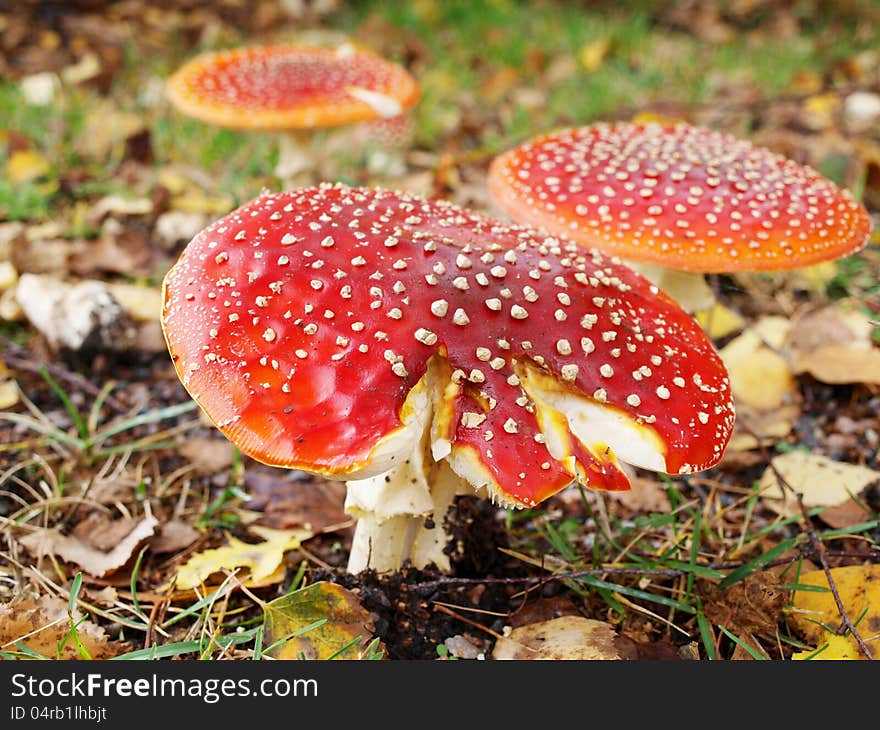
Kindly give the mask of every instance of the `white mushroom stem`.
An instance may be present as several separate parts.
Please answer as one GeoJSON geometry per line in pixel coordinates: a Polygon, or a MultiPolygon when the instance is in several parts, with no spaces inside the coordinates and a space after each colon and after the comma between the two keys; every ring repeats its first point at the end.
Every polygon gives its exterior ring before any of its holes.
{"type": "Polygon", "coordinates": [[[447,458],[450,452],[449,442],[436,436],[437,399],[442,397],[445,381],[445,369],[435,357],[431,362],[423,378],[412,390],[406,404],[406,427],[374,454],[376,462],[394,464],[390,469],[375,475],[348,481],[345,511],[357,520],[348,566],[349,572],[356,573],[368,568],[380,573],[398,571],[407,560],[420,569],[432,564],[445,573],[450,570],[449,557],[443,552],[450,538],[444,520],[457,494],[475,493],[467,481],[453,471],[447,458]]]}
{"type": "Polygon", "coordinates": [[[657,286],[680,305],[686,312],[693,313],[710,309],[715,304],[715,296],[704,275],[698,272],[690,272],[667,268],[656,264],[627,261],[628,266],[639,273],[657,286]]]}
{"type": "Polygon", "coordinates": [[[435,462],[423,440],[421,447],[405,462],[385,473],[365,479],[349,481],[344,510],[357,518],[347,571],[354,574],[369,568],[380,573],[398,571],[407,560],[420,569],[432,563],[444,573],[450,570],[449,557],[443,552],[450,538],[445,526],[445,517],[457,494],[473,492],[451,469],[446,461],[435,462]]]}
{"type": "Polygon", "coordinates": [[[280,135],[278,159],[274,172],[286,188],[309,184],[313,181],[315,171],[320,159],[314,150],[314,132],[310,130],[291,130],[280,135]]]}

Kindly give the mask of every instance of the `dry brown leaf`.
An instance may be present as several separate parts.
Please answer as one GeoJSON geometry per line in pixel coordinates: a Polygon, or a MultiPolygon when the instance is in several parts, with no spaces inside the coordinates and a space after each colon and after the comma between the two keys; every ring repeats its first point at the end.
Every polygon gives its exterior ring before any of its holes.
{"type": "Polygon", "coordinates": [[[769,571],[757,571],[710,598],[704,604],[705,615],[713,624],[722,626],[736,633],[743,632],[766,635],[771,635],[775,632],[788,596],[788,591],[781,587],[779,577],[769,571]]]}
{"type": "Polygon", "coordinates": [[[96,273],[114,273],[134,277],[149,274],[151,254],[149,242],[141,232],[130,228],[124,228],[116,232],[108,233],[95,240],[77,240],[71,244],[69,266],[70,271],[81,276],[91,277],[96,273]]]}
{"type": "MultiPolygon", "coordinates": [[[[55,596],[44,595],[37,599],[28,599],[12,605],[0,605],[0,649],[13,652],[17,641],[42,655],[54,659],[74,660],[82,658],[73,640],[68,639],[59,655],[58,647],[70,630],[67,602],[55,596]]],[[[81,643],[91,657],[95,659],[107,659],[128,650],[127,646],[110,641],[103,629],[90,620],[81,620],[82,614],[76,609],[72,615],[77,626],[77,634],[81,643]]]]}
{"type": "Polygon", "coordinates": [[[110,156],[121,157],[124,148],[125,140],[144,128],[144,116],[129,112],[123,112],[115,108],[111,102],[107,101],[91,105],[85,120],[83,133],[77,135],[74,147],[85,158],[101,161],[110,156]]]}
{"type": "Polygon", "coordinates": [[[192,545],[202,534],[189,524],[180,520],[170,520],[162,524],[150,542],[149,548],[152,553],[177,553],[192,545]]]}
{"type": "Polygon", "coordinates": [[[198,437],[189,439],[179,448],[180,453],[189,460],[198,472],[209,474],[217,474],[228,470],[233,464],[235,452],[235,447],[229,440],[217,438],[198,437]]]}
{"type": "Polygon", "coordinates": [[[658,481],[651,479],[638,477],[630,478],[631,489],[627,491],[616,491],[608,492],[607,496],[613,500],[621,503],[627,508],[636,512],[646,513],[655,512],[668,512],[671,507],[665,487],[658,481]]]}
{"type": "Polygon", "coordinates": [[[784,344],[785,349],[799,355],[803,355],[825,346],[835,346],[868,350],[872,349],[871,338],[874,327],[869,317],[863,312],[847,304],[836,304],[829,306],[804,312],[795,318],[784,344]]]}
{"type": "Polygon", "coordinates": [[[530,624],[512,629],[508,635],[497,640],[492,652],[492,658],[498,660],[618,660],[623,657],[617,645],[619,637],[609,624],[579,616],[563,616],[545,622],[530,624]]]}
{"type": "Polygon", "coordinates": [[[318,532],[337,525],[350,524],[352,519],[343,510],[346,489],[343,483],[318,477],[298,479],[296,474],[278,470],[264,471],[248,469],[245,474],[245,490],[252,498],[244,505],[247,509],[261,512],[260,522],[272,528],[283,529],[299,526],[318,532]]]}
{"type": "Polygon", "coordinates": [[[821,382],[832,384],[861,383],[868,384],[880,384],[880,349],[847,348],[835,345],[821,347],[801,356],[794,363],[794,373],[806,372],[821,382]]]}
{"type": "Polygon", "coordinates": [[[778,408],[767,410],[761,410],[737,404],[736,421],[733,434],[727,448],[726,453],[733,453],[755,449],[762,445],[769,447],[787,437],[792,430],[795,422],[800,414],[800,408],[795,405],[784,405],[778,408]]]}
{"type": "MultiPolygon", "coordinates": [[[[803,504],[808,509],[819,507],[831,507],[844,504],[880,478],[880,472],[862,466],[835,461],[821,455],[801,450],[795,450],[774,457],[771,462],[773,466],[766,469],[759,482],[763,504],[780,515],[791,516],[799,514],[800,509],[794,496],[780,485],[774,468],[792,488],[802,494],[803,504]]],[[[862,512],[862,521],[870,518],[870,513],[862,512]]]]}
{"type": "Polygon", "coordinates": [[[152,535],[158,522],[149,512],[117,543],[110,549],[105,551],[86,543],[80,537],[64,535],[54,529],[39,529],[21,538],[20,543],[39,558],[47,554],[54,554],[69,562],[77,564],[86,572],[96,577],[102,577],[118,569],[127,563],[141,543],[152,535]]]}

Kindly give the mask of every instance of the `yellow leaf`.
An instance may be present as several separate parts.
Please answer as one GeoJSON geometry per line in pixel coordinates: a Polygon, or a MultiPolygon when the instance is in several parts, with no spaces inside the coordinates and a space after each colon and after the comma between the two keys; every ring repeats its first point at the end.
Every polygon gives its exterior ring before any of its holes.
{"type": "Polygon", "coordinates": [[[654,123],[664,125],[672,125],[685,121],[684,117],[669,115],[649,110],[645,110],[637,113],[630,120],[637,124],[649,124],[654,123]]]}
{"type": "Polygon", "coordinates": [[[745,323],[743,318],[737,313],[721,304],[716,302],[710,309],[705,309],[695,313],[694,317],[711,339],[720,339],[742,329],[745,323]]]}
{"type": "Polygon", "coordinates": [[[49,160],[34,150],[19,150],[11,155],[7,162],[7,173],[10,181],[14,184],[36,180],[46,175],[49,171],[51,166],[49,160]]]}
{"type": "Polygon", "coordinates": [[[277,659],[328,659],[332,657],[343,659],[362,659],[372,637],[373,629],[371,614],[361,604],[357,595],[337,584],[321,581],[295,591],[265,604],[263,640],[264,647],[277,644],[268,654],[277,659]]]}
{"type": "Polygon", "coordinates": [[[178,171],[171,168],[162,168],[157,172],[156,177],[158,183],[164,187],[173,195],[180,195],[189,187],[193,185],[193,181],[178,171]]]}
{"type": "MultiPolygon", "coordinates": [[[[786,482],[796,491],[801,493],[804,505],[808,510],[817,507],[829,507],[845,503],[870,484],[880,479],[880,472],[861,466],[832,460],[824,456],[801,450],[795,450],[776,456],[772,460],[772,464],[786,482]]],[[[759,482],[763,504],[779,514],[790,516],[800,512],[796,499],[781,486],[773,469],[768,466],[759,482]]],[[[866,512],[865,519],[870,517],[866,512]]]]}
{"type": "Polygon", "coordinates": [[[176,210],[193,213],[205,213],[209,214],[222,215],[229,212],[233,207],[233,203],[230,197],[222,196],[208,196],[201,192],[196,190],[183,193],[172,198],[171,203],[171,207],[176,210]]]}
{"type": "Polygon", "coordinates": [[[778,408],[795,392],[795,384],[791,368],[785,358],[771,348],[781,346],[785,336],[777,322],[769,321],[783,318],[766,318],[754,327],[744,332],[726,345],[719,353],[729,372],[734,399],[741,404],[765,409],[778,408]]]}
{"type": "MultiPolygon", "coordinates": [[[[880,655],[880,641],[870,638],[880,636],[880,565],[853,565],[831,569],[831,573],[843,606],[852,621],[858,621],[857,629],[875,655],[880,655]]],[[[798,584],[820,587],[826,590],[795,590],[792,599],[792,607],[788,615],[788,622],[792,629],[808,642],[819,647],[828,639],[827,632],[823,625],[834,628],[840,624],[840,616],[823,569],[800,574],[798,584]]],[[[853,656],[862,656],[855,641],[849,635],[845,639],[853,656]]]]}
{"type": "Polygon", "coordinates": [[[19,388],[15,380],[9,380],[0,381],[0,409],[7,409],[19,402],[19,388]]]}
{"type": "Polygon", "coordinates": [[[811,129],[820,129],[828,127],[833,124],[833,118],[837,111],[840,105],[840,98],[838,94],[830,93],[818,94],[808,97],[803,103],[804,121],[808,124],[811,129]]]}
{"type": "Polygon", "coordinates": [[[237,568],[248,568],[251,581],[260,582],[275,572],[283,560],[286,551],[299,547],[302,541],[312,536],[313,532],[302,529],[276,530],[252,525],[250,530],[265,540],[257,544],[246,543],[230,535],[227,546],[211,549],[193,555],[178,571],[176,584],[177,588],[184,590],[198,586],[214,573],[237,568]]]}
{"type": "Polygon", "coordinates": [[[823,635],[816,649],[796,653],[791,656],[792,660],[849,660],[866,659],[859,652],[848,637],[843,636],[823,631],[823,635]],[[820,647],[825,648],[817,652],[820,647]]]}
{"type": "Polygon", "coordinates": [[[808,290],[819,293],[823,293],[831,281],[837,274],[838,270],[836,261],[828,261],[799,269],[791,273],[798,281],[803,282],[804,287],[808,290]]]}
{"type": "Polygon", "coordinates": [[[134,319],[141,322],[159,321],[161,315],[162,305],[162,296],[160,288],[124,283],[115,283],[109,285],[112,294],[123,309],[134,319]]]}
{"type": "Polygon", "coordinates": [[[611,47],[610,39],[606,38],[602,38],[586,44],[581,48],[578,54],[578,58],[583,68],[589,72],[593,72],[599,69],[604,61],[611,47]]]}

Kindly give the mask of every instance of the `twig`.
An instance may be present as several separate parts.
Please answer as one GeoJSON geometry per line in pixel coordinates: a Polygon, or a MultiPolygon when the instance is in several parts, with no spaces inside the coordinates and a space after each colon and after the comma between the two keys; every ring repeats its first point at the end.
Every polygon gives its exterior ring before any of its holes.
{"type": "MultiPolygon", "coordinates": [[[[583,577],[589,577],[607,575],[650,575],[668,577],[677,577],[687,572],[679,569],[657,569],[622,567],[601,567],[593,569],[547,575],[500,578],[493,577],[477,578],[462,578],[446,577],[422,583],[412,584],[409,587],[412,592],[427,593],[440,588],[484,584],[529,585],[561,580],[572,580],[583,577]]],[[[789,558],[782,562],[790,562],[789,558]]]]}
{"type": "Polygon", "coordinates": [[[778,484],[795,496],[805,527],[813,554],[819,563],[824,573],[841,619],[841,624],[837,631],[837,635],[844,635],[847,631],[852,635],[865,657],[870,660],[874,658],[871,651],[852,622],[841,599],[827,560],[825,548],[819,539],[803,501],[803,494],[795,489],[787,480],[773,463],[765,446],[757,435],[748,425],[744,423],[744,430],[755,439],[762,456],[772,471],[778,484]]]}
{"type": "Polygon", "coordinates": [[[473,620],[467,618],[448,608],[442,604],[434,604],[434,610],[444,613],[456,619],[481,630],[498,639],[506,638],[497,632],[473,620]]]}

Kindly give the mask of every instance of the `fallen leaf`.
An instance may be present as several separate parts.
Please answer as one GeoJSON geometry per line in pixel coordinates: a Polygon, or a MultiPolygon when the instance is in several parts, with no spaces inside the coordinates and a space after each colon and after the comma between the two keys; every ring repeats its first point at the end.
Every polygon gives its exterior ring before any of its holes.
{"type": "Polygon", "coordinates": [[[204,437],[188,439],[179,449],[180,453],[189,460],[198,472],[209,474],[217,474],[228,470],[233,464],[235,453],[235,446],[229,441],[225,439],[204,437]]]}
{"type": "Polygon", "coordinates": [[[737,403],[763,409],[777,408],[795,395],[795,383],[791,367],[785,358],[773,349],[781,346],[790,325],[789,321],[779,317],[766,317],[731,341],[720,351],[720,355],[729,372],[733,397],[737,403]]]}
{"type": "Polygon", "coordinates": [[[221,195],[209,196],[199,191],[192,190],[172,198],[171,205],[174,210],[190,213],[217,215],[224,215],[234,208],[234,202],[230,197],[221,195]]]}
{"type": "Polygon", "coordinates": [[[755,449],[762,445],[770,447],[787,437],[792,430],[796,420],[800,415],[800,408],[796,405],[784,405],[774,409],[764,410],[737,404],[736,420],[733,434],[725,453],[733,453],[755,449]]]}
{"type": "Polygon", "coordinates": [[[60,76],[64,82],[72,85],[81,83],[94,78],[100,74],[101,70],[101,64],[97,55],[93,52],[86,52],[78,62],[62,69],[60,76]]]}
{"type": "Polygon", "coordinates": [[[106,216],[110,214],[117,216],[140,216],[150,214],[153,210],[153,201],[148,198],[130,198],[115,194],[106,196],[100,199],[91,207],[86,216],[87,222],[94,225],[100,222],[106,216]]]}
{"type": "Polygon", "coordinates": [[[840,96],[836,93],[822,93],[811,96],[804,100],[801,106],[800,123],[807,128],[815,131],[826,129],[834,124],[834,118],[840,107],[840,96]]]}
{"type": "Polygon", "coordinates": [[[864,312],[850,306],[836,304],[827,307],[806,311],[795,317],[783,344],[785,349],[797,355],[803,356],[823,347],[834,346],[850,349],[857,349],[863,352],[871,350],[872,346],[871,338],[874,330],[871,320],[864,312]]]}
{"type": "Polygon", "coordinates": [[[713,624],[722,626],[736,633],[772,635],[775,631],[782,616],[782,611],[788,597],[788,591],[782,588],[778,576],[769,571],[755,571],[743,580],[732,585],[704,602],[704,611],[706,616],[713,624]]]}
{"type": "Polygon", "coordinates": [[[615,501],[619,502],[629,509],[640,513],[668,512],[671,508],[666,489],[660,482],[652,479],[638,477],[630,478],[631,489],[627,491],[614,491],[606,492],[606,496],[615,501]]]}
{"type": "Polygon", "coordinates": [[[15,405],[19,402],[20,398],[19,386],[15,380],[9,379],[0,381],[0,410],[9,408],[15,405]]]}
{"type": "Polygon", "coordinates": [[[162,296],[160,288],[132,284],[112,283],[108,287],[116,300],[133,320],[141,322],[159,321],[162,309],[162,296]]]}
{"type": "Polygon", "coordinates": [[[263,642],[265,647],[280,642],[268,654],[276,659],[311,659],[326,660],[332,657],[343,659],[361,659],[373,636],[374,629],[371,614],[361,604],[357,595],[338,584],[322,581],[307,586],[265,604],[263,642]],[[323,624],[307,630],[310,625],[323,620],[323,624]],[[295,636],[290,635],[297,632],[302,632],[295,636]]]}
{"type": "Polygon", "coordinates": [[[105,551],[87,543],[75,535],[64,535],[54,529],[39,529],[21,538],[19,542],[38,558],[50,553],[56,555],[69,562],[77,564],[86,572],[96,577],[102,577],[115,571],[127,563],[141,543],[152,535],[158,522],[149,512],[120,540],[110,549],[105,551]]]}
{"type": "Polygon", "coordinates": [[[601,38],[583,45],[578,53],[578,59],[583,69],[590,73],[596,71],[601,67],[611,48],[611,42],[609,38],[601,38]]]}
{"type": "Polygon", "coordinates": [[[261,581],[274,573],[282,563],[286,551],[299,547],[301,542],[314,535],[311,531],[303,529],[277,530],[263,527],[253,526],[249,529],[255,534],[263,538],[262,542],[251,545],[230,535],[227,545],[195,554],[177,570],[176,588],[183,590],[191,589],[201,584],[213,574],[236,568],[249,568],[249,578],[253,581],[261,581]]]}
{"type": "Polygon", "coordinates": [[[0,293],[10,289],[16,285],[18,280],[18,273],[11,261],[0,261],[0,293]]]}
{"type": "Polygon", "coordinates": [[[709,337],[713,339],[720,339],[741,330],[745,324],[745,320],[736,312],[716,302],[709,308],[694,312],[694,317],[709,337]]]}
{"type": "Polygon", "coordinates": [[[612,627],[604,622],[577,616],[563,616],[545,622],[530,624],[512,629],[508,635],[497,640],[492,652],[492,658],[498,660],[618,660],[623,658],[617,644],[618,636],[612,627]]]}
{"type": "MultiPolygon", "coordinates": [[[[788,615],[789,626],[804,639],[818,648],[828,639],[825,627],[836,629],[840,622],[839,612],[824,571],[817,570],[803,573],[797,579],[798,584],[816,587],[823,590],[796,590],[792,598],[792,607],[788,615]]],[[[880,565],[852,565],[834,568],[830,571],[840,599],[851,620],[859,619],[857,628],[863,639],[880,636],[880,565]]],[[[845,636],[852,658],[863,658],[854,639],[850,636],[845,636]]],[[[869,645],[876,656],[880,651],[876,637],[869,645]]]]}
{"type": "Polygon", "coordinates": [[[94,510],[77,523],[70,535],[80,540],[84,545],[105,552],[110,551],[134,529],[137,523],[129,517],[122,516],[117,518],[112,517],[112,513],[105,510],[94,510]]]}
{"type": "Polygon", "coordinates": [[[838,275],[838,269],[836,261],[828,261],[787,272],[786,272],[795,288],[801,288],[821,295],[825,292],[829,283],[838,275]]]}
{"type": "MultiPolygon", "coordinates": [[[[15,644],[20,643],[50,659],[77,660],[82,658],[72,637],[67,639],[59,653],[58,647],[64,640],[70,630],[70,621],[67,602],[56,596],[44,595],[36,599],[29,598],[14,604],[0,605],[0,650],[15,651],[15,644]]],[[[77,627],[77,635],[81,644],[93,659],[107,659],[128,650],[127,645],[111,641],[102,628],[89,619],[84,619],[79,609],[73,611],[73,619],[77,627]]]]}
{"type": "Polygon", "coordinates": [[[84,131],[77,136],[74,146],[77,152],[87,159],[102,161],[109,157],[121,158],[126,140],[144,128],[144,119],[142,115],[120,111],[109,100],[91,105],[84,121],[84,131]]]}
{"type": "Polygon", "coordinates": [[[180,520],[171,520],[162,524],[150,542],[149,548],[152,553],[177,553],[188,547],[201,537],[201,533],[187,523],[180,520]]]}
{"type": "Polygon", "coordinates": [[[823,630],[818,640],[816,649],[812,649],[792,654],[791,660],[854,660],[865,659],[854,644],[848,637],[839,635],[823,630]]]}
{"type": "MultiPolygon", "coordinates": [[[[795,491],[801,493],[804,507],[810,509],[817,507],[832,507],[844,504],[864,490],[868,485],[880,480],[880,472],[861,466],[832,460],[825,456],[802,450],[795,450],[773,457],[771,462],[773,466],[766,469],[759,482],[762,503],[778,514],[785,516],[794,516],[801,512],[794,496],[779,484],[774,468],[795,491]]],[[[870,518],[870,514],[863,511],[861,521],[870,518]]],[[[823,518],[823,512],[818,517],[823,518]]]]}
{"type": "Polygon", "coordinates": [[[16,184],[36,180],[46,175],[51,168],[51,164],[47,158],[34,150],[23,150],[13,153],[7,160],[7,174],[11,183],[16,184]]]}
{"type": "Polygon", "coordinates": [[[821,382],[831,384],[862,383],[875,385],[880,384],[880,350],[874,349],[848,348],[835,345],[821,347],[801,356],[794,362],[794,373],[808,373],[821,382]]]}
{"type": "Polygon", "coordinates": [[[351,519],[343,510],[346,490],[344,483],[316,477],[309,478],[301,473],[273,469],[269,472],[249,468],[245,473],[245,490],[251,499],[243,505],[247,509],[261,512],[260,523],[278,529],[298,526],[317,532],[340,525],[351,524],[351,519]]]}

